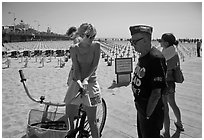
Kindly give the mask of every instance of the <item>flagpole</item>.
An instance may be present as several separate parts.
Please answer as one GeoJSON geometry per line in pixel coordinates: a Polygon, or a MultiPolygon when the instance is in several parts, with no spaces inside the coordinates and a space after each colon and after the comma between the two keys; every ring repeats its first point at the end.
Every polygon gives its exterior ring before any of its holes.
{"type": "Polygon", "coordinates": [[[15,17],[15,13],[13,13],[14,17],[14,33],[15,31],[15,22],[16,18],[15,17]]]}

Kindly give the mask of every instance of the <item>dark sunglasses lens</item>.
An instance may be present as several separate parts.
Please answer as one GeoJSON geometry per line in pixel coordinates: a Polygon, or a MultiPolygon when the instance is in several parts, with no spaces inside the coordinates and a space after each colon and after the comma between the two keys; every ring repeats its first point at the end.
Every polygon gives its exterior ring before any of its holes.
{"type": "Polygon", "coordinates": [[[87,38],[91,37],[89,36],[91,35],[86,35],[87,38]]]}
{"type": "Polygon", "coordinates": [[[91,39],[95,38],[95,37],[95,35],[90,38],[91,39]]]}
{"type": "Polygon", "coordinates": [[[134,40],[130,40],[131,45],[135,45],[135,41],[134,40]]]}
{"type": "Polygon", "coordinates": [[[88,35],[85,36],[90,39],[91,39],[95,38],[95,34],[94,36],[88,35]]]}
{"type": "Polygon", "coordinates": [[[131,44],[132,45],[136,45],[137,43],[138,42],[144,38],[141,38],[137,40],[130,40],[131,44]]]}

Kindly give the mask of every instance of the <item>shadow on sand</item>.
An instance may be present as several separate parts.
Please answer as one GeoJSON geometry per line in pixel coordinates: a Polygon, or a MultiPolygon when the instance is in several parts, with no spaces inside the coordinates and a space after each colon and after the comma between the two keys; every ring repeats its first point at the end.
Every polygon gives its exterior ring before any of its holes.
{"type": "Polygon", "coordinates": [[[112,84],[109,88],[108,86],[108,89],[112,89],[117,88],[124,86],[128,86],[130,83],[129,82],[123,83],[116,83],[114,80],[112,84]]]}

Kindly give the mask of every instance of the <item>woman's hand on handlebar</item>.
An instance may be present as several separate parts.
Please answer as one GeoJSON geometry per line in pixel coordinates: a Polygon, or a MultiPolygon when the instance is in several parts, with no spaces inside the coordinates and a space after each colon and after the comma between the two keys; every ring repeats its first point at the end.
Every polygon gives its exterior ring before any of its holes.
{"type": "Polygon", "coordinates": [[[84,79],[82,83],[84,90],[87,90],[88,88],[88,80],[86,79],[84,79]]]}
{"type": "Polygon", "coordinates": [[[83,88],[83,85],[81,81],[79,80],[77,80],[77,82],[80,88],[83,88]]]}
{"type": "Polygon", "coordinates": [[[83,91],[82,94],[85,94],[87,90],[88,84],[88,82],[87,81],[83,81],[83,83],[79,80],[77,80],[77,82],[81,90],[83,91]]]}

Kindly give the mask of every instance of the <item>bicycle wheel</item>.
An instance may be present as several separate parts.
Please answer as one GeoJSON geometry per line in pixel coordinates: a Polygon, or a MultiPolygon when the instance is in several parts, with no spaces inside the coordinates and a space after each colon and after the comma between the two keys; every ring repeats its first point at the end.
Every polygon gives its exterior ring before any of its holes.
{"type": "MultiPolygon", "coordinates": [[[[99,129],[99,133],[101,137],[102,133],[105,123],[107,114],[107,108],[105,100],[102,98],[102,102],[97,108],[97,124],[99,129]]],[[[87,130],[89,133],[91,137],[91,133],[89,124],[87,118],[86,119],[84,126],[84,130],[87,130]]]]}
{"type": "Polygon", "coordinates": [[[105,100],[102,98],[102,104],[98,106],[97,111],[97,121],[100,134],[101,135],[105,124],[107,113],[107,108],[105,100]]]}

